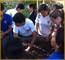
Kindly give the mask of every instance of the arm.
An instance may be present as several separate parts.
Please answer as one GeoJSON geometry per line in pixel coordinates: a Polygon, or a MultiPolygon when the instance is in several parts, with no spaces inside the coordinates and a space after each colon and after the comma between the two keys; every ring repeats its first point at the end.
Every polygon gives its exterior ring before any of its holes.
{"type": "Polygon", "coordinates": [[[50,36],[52,34],[55,28],[55,26],[51,26],[51,30],[49,34],[50,36]]]}
{"type": "Polygon", "coordinates": [[[38,31],[39,25],[39,14],[38,14],[35,21],[35,26],[37,35],[38,35],[38,31]]]}
{"type": "Polygon", "coordinates": [[[18,37],[18,33],[13,33],[14,38],[15,37],[18,37]]]}
{"type": "Polygon", "coordinates": [[[36,33],[38,34],[39,23],[36,23],[35,25],[36,29],[36,33]]]}
{"type": "Polygon", "coordinates": [[[15,24],[13,27],[13,35],[14,37],[18,37],[18,28],[15,24]]]}
{"type": "Polygon", "coordinates": [[[8,16],[5,18],[7,18],[8,26],[8,30],[4,32],[3,32],[1,37],[2,37],[9,33],[10,31],[11,33],[12,27],[12,17],[10,15],[6,15],[8,16]]]}
{"type": "Polygon", "coordinates": [[[30,21],[29,26],[31,30],[33,37],[33,38],[30,45],[26,50],[28,53],[30,49],[34,43],[37,37],[36,30],[34,25],[32,21],[30,21]]]}
{"type": "Polygon", "coordinates": [[[36,40],[37,37],[36,32],[35,30],[33,33],[32,31],[33,38],[30,45],[26,50],[28,53],[29,51],[36,40]]]}
{"type": "Polygon", "coordinates": [[[31,48],[35,41],[37,37],[36,32],[35,30],[33,33],[32,31],[33,38],[31,42],[30,47],[31,48]]]}
{"type": "Polygon", "coordinates": [[[12,28],[12,26],[10,25],[8,30],[2,33],[2,34],[1,38],[10,32],[11,32],[12,28]]]}
{"type": "Polygon", "coordinates": [[[55,26],[51,26],[51,30],[49,34],[46,38],[47,41],[51,39],[51,34],[53,33],[55,26]]]}

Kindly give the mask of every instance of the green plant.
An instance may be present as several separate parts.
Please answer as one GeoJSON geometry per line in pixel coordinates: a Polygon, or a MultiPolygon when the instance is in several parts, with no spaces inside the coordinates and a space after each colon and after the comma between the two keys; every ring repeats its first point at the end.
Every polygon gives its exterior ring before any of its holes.
{"type": "Polygon", "coordinates": [[[22,12],[23,15],[29,18],[29,17],[30,11],[29,13],[28,8],[25,8],[22,12]]]}
{"type": "Polygon", "coordinates": [[[37,1],[23,1],[21,2],[25,5],[28,5],[32,3],[37,3],[37,1]]]}
{"type": "Polygon", "coordinates": [[[21,2],[25,5],[25,9],[22,11],[22,13],[23,15],[29,18],[30,12],[29,12],[27,7],[26,6],[27,6],[32,3],[37,3],[37,1],[23,1],[21,2]]]}
{"type": "Polygon", "coordinates": [[[5,3],[7,2],[1,2],[4,4],[5,8],[10,9],[16,8],[14,7],[16,6],[10,3],[12,2],[5,3]]]}

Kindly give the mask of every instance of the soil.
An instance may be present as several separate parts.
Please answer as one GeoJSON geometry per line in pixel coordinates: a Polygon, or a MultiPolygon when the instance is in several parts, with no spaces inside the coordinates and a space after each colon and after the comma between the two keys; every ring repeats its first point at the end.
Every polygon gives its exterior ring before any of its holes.
{"type": "MultiPolygon", "coordinates": [[[[44,37],[39,37],[33,45],[29,52],[28,53],[26,52],[25,51],[23,59],[43,59],[48,57],[54,52],[54,48],[51,47],[51,42],[49,40],[48,43],[44,37]]],[[[33,37],[25,37],[27,38],[23,37],[19,37],[21,38],[24,49],[25,49],[30,45],[32,38],[33,37]]]]}

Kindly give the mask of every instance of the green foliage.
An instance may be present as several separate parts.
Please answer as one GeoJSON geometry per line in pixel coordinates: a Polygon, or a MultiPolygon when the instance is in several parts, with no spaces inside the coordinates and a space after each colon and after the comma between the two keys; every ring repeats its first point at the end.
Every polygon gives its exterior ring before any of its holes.
{"type": "MultiPolygon", "coordinates": [[[[29,12],[27,7],[22,11],[22,13],[23,15],[29,18],[30,12],[29,12]]],[[[26,6],[30,5],[29,4],[33,3],[37,3],[37,1],[22,1],[22,3],[26,6]]]]}
{"type": "Polygon", "coordinates": [[[5,3],[7,2],[1,2],[4,4],[5,8],[10,9],[16,8],[14,7],[16,6],[10,3],[12,2],[5,3]]]}
{"type": "MultiPolygon", "coordinates": [[[[27,6],[32,3],[37,3],[37,1],[21,1],[25,6],[25,8],[22,12],[23,15],[29,18],[30,11],[29,13],[27,6]]],[[[7,2],[9,3],[3,2],[2,3],[4,4],[5,8],[10,9],[16,8],[15,7],[15,5],[11,4],[11,1],[7,2]]]]}
{"type": "Polygon", "coordinates": [[[40,5],[42,5],[42,2],[44,1],[40,1],[40,5]]]}
{"type": "Polygon", "coordinates": [[[23,15],[29,18],[29,17],[30,11],[29,13],[28,8],[25,8],[22,12],[23,15]]]}
{"type": "Polygon", "coordinates": [[[25,5],[28,5],[32,3],[37,3],[37,1],[23,1],[21,2],[25,5]]]}

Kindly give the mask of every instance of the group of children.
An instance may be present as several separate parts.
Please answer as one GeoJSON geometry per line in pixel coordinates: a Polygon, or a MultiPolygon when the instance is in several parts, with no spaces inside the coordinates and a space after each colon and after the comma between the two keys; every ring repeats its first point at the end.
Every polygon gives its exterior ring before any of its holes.
{"type": "MultiPolygon", "coordinates": [[[[21,13],[24,8],[25,8],[23,4],[21,3],[18,4],[15,9],[12,9],[8,10],[5,14],[4,11],[4,6],[1,2],[1,40],[2,38],[1,44],[3,48],[2,47],[2,52],[5,52],[3,53],[2,54],[2,58],[13,58],[18,58],[19,56],[17,57],[16,57],[16,53],[17,54],[23,51],[21,46],[20,39],[17,37],[21,36],[19,37],[24,37],[33,36],[30,46],[28,46],[28,48],[24,51],[28,52],[29,52],[29,51],[32,47],[32,46],[39,36],[43,36],[45,37],[47,41],[51,40],[51,45],[55,48],[55,52],[48,58],[46,59],[64,59],[64,12],[62,8],[62,7],[57,9],[57,8],[56,4],[54,7],[56,7],[50,11],[49,12],[49,7],[45,4],[41,4],[38,10],[38,15],[35,10],[36,10],[36,4],[34,3],[30,4],[28,8],[30,12],[30,17],[28,18],[26,17],[21,13]],[[55,32],[53,36],[52,37],[53,32],[55,32]],[[17,42],[15,44],[15,40],[19,42],[17,42]],[[58,28],[55,28],[55,24],[57,27],[58,28]],[[3,39],[5,37],[6,39],[5,40],[3,39]],[[6,38],[7,37],[5,36],[9,36],[9,37],[6,38]],[[6,41],[6,42],[4,44],[4,41],[6,41]],[[8,50],[11,49],[12,46],[12,50],[8,50]],[[4,54],[6,53],[7,55],[4,54]],[[6,40],[8,40],[7,42],[6,40]],[[11,40],[13,41],[10,41],[11,40]],[[6,47],[8,48],[5,48],[6,47]],[[8,55],[9,54],[11,55],[8,55]]],[[[20,59],[21,57],[22,59],[22,55],[20,55],[20,59]]],[[[60,7],[59,5],[58,7],[60,7]]]]}

